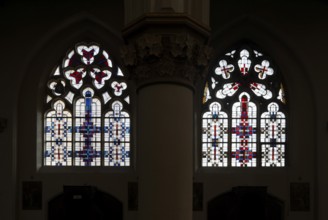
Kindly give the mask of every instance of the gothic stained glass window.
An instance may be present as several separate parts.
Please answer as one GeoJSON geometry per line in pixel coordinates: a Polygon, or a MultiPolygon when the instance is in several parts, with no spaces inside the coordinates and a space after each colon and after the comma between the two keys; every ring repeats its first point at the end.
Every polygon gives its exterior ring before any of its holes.
{"type": "Polygon", "coordinates": [[[43,156],[44,166],[130,166],[131,131],[130,110],[130,97],[128,93],[128,84],[124,75],[120,68],[112,62],[112,58],[108,52],[95,43],[80,43],[65,56],[61,65],[57,66],[49,78],[47,86],[47,93],[45,101],[44,130],[44,152],[43,156]]]}
{"type": "Polygon", "coordinates": [[[270,58],[260,51],[247,44],[227,52],[219,58],[217,64],[209,75],[206,81],[202,101],[202,166],[205,167],[270,167],[274,166],[281,167],[285,167],[286,135],[286,114],[287,108],[285,92],[282,77],[274,63],[270,58]]]}

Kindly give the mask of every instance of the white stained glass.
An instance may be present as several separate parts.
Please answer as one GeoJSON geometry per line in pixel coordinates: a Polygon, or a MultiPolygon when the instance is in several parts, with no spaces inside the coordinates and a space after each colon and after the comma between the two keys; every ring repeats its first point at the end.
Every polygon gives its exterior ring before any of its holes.
{"type": "Polygon", "coordinates": [[[251,64],[251,60],[247,58],[249,58],[249,52],[245,49],[240,52],[240,58],[242,59],[238,60],[238,62],[239,68],[241,73],[243,74],[241,75],[245,75],[248,74],[251,64]]]}
{"type": "Polygon", "coordinates": [[[75,52],[74,51],[73,49],[68,55],[67,58],[64,62],[64,68],[68,67],[70,62],[70,60],[73,56],[75,52]]]}
{"type": "Polygon", "coordinates": [[[107,65],[110,67],[112,67],[112,62],[109,58],[109,56],[107,52],[105,51],[103,51],[103,54],[105,58],[107,61],[107,65]]]}
{"type": "Polygon", "coordinates": [[[274,148],[271,144],[262,144],[261,147],[262,157],[261,162],[261,166],[264,167],[284,167],[285,165],[285,145],[283,144],[276,144],[274,148]]]}
{"type": "Polygon", "coordinates": [[[273,75],[274,71],[270,66],[269,68],[270,64],[269,61],[265,60],[263,60],[261,64],[262,65],[255,65],[254,70],[259,73],[258,77],[260,78],[258,79],[265,79],[267,75],[273,75]]]}
{"type": "Polygon", "coordinates": [[[215,74],[220,75],[225,79],[229,79],[230,77],[230,73],[233,72],[234,68],[235,67],[231,64],[228,64],[226,60],[220,60],[219,63],[219,68],[218,66],[215,70],[215,74]]]}
{"type": "Polygon", "coordinates": [[[217,102],[213,102],[209,107],[210,111],[203,113],[202,134],[202,162],[203,166],[209,167],[214,166],[224,167],[228,165],[228,118],[226,113],[221,110],[221,105],[217,102]]]}
{"type": "Polygon", "coordinates": [[[60,75],[59,66],[58,66],[55,71],[54,74],[54,76],[59,76],[60,75]]]}
{"type": "Polygon", "coordinates": [[[118,76],[122,76],[123,78],[124,75],[120,68],[118,68],[117,74],[118,76]]]}
{"type": "Polygon", "coordinates": [[[109,100],[110,102],[111,98],[108,92],[105,92],[101,95],[103,96],[104,104],[107,104],[108,102],[109,100]]]}
{"type": "Polygon", "coordinates": [[[263,54],[255,50],[254,49],[255,56],[258,57],[263,56],[263,54]]]}
{"type": "Polygon", "coordinates": [[[227,83],[223,85],[223,89],[218,90],[216,94],[216,97],[220,99],[223,99],[227,97],[228,96],[233,96],[238,90],[240,85],[241,84],[233,82],[235,83],[227,83]]]}
{"type": "Polygon", "coordinates": [[[58,100],[60,101],[55,102],[54,106],[54,110],[50,111],[46,116],[45,121],[45,141],[44,164],[47,166],[67,166],[71,165],[72,139],[72,117],[71,113],[65,110],[65,102],[58,100]]]}
{"type": "Polygon", "coordinates": [[[128,96],[124,99],[125,101],[126,102],[129,104],[130,104],[130,97],[128,96]]]}
{"type": "Polygon", "coordinates": [[[113,111],[106,113],[104,123],[104,129],[105,151],[104,158],[105,166],[130,166],[130,117],[128,113],[123,111],[123,106],[121,102],[115,101],[112,105],[113,111]]]}
{"type": "Polygon", "coordinates": [[[130,97],[126,90],[128,85],[125,81],[123,71],[113,63],[108,52],[102,49],[96,43],[86,44],[85,43],[76,45],[74,50],[69,50],[59,66],[57,65],[49,78],[46,89],[47,93],[44,101],[48,105],[53,104],[51,108],[44,115],[44,131],[43,160],[45,166],[130,166],[130,128],[131,124],[129,115],[125,109],[131,102],[130,97]],[[102,113],[104,108],[109,115],[108,107],[107,106],[110,102],[113,106],[112,117],[108,117],[105,122],[105,114],[102,113]],[[65,104],[67,104],[69,109],[72,113],[65,109],[65,104]],[[105,123],[108,124],[105,130],[105,123]]]}
{"type": "Polygon", "coordinates": [[[286,127],[286,122],[285,115],[279,111],[279,107],[277,103],[272,102],[268,106],[268,112],[264,112],[261,116],[261,133],[262,159],[262,166],[284,166],[285,157],[286,127]]]}
{"type": "Polygon", "coordinates": [[[263,96],[263,98],[267,99],[271,99],[272,97],[272,92],[270,90],[266,89],[266,86],[262,84],[258,83],[250,83],[250,87],[254,93],[255,95],[259,96],[263,96]]]}
{"type": "Polygon", "coordinates": [[[212,89],[216,89],[215,88],[218,83],[213,77],[211,77],[212,85],[211,84],[212,89]]]}
{"type": "Polygon", "coordinates": [[[277,103],[271,102],[268,106],[268,112],[264,112],[261,116],[261,142],[269,142],[273,140],[277,142],[285,142],[286,140],[286,132],[285,134],[286,126],[286,122],[285,115],[281,112],[279,111],[279,107],[277,103]]]}
{"type": "Polygon", "coordinates": [[[46,103],[49,103],[52,99],[52,97],[48,95],[46,101],[46,103]]]}
{"type": "Polygon", "coordinates": [[[230,52],[225,54],[227,56],[231,56],[229,57],[233,58],[236,51],[237,50],[234,50],[230,52]]]}
{"type": "Polygon", "coordinates": [[[71,103],[72,104],[74,97],[75,94],[71,92],[68,92],[68,93],[65,98],[65,99],[71,103]]]}
{"type": "Polygon", "coordinates": [[[202,99],[203,108],[213,102],[219,102],[224,110],[227,111],[228,137],[226,141],[211,142],[211,125],[223,126],[218,119],[209,119],[204,117],[208,110],[204,109],[202,120],[202,167],[225,166],[235,167],[278,166],[284,166],[285,151],[286,143],[286,119],[283,111],[274,112],[276,107],[284,106],[286,99],[283,85],[279,75],[272,77],[276,72],[273,63],[257,50],[252,49],[248,44],[238,50],[231,50],[219,59],[219,62],[207,79],[204,88],[202,99]],[[270,105],[271,110],[264,114],[266,110],[262,109],[273,100],[277,102],[270,105]],[[220,161],[213,162],[217,158],[218,154],[225,156],[220,158],[220,161]],[[235,101],[235,95],[239,95],[239,101],[235,101]],[[207,137],[206,132],[210,134],[207,137]]]}
{"type": "Polygon", "coordinates": [[[86,109],[89,109],[91,106],[91,116],[89,117],[101,117],[101,102],[100,100],[96,98],[92,98],[93,96],[93,90],[88,88],[83,91],[83,93],[85,98],[81,98],[76,101],[75,108],[75,116],[78,117],[85,117],[87,112],[86,113],[86,109]],[[91,94],[90,101],[90,105],[89,102],[87,101],[88,99],[88,97],[86,97],[86,92],[90,92],[91,94]]]}
{"type": "Polygon", "coordinates": [[[120,83],[116,81],[114,81],[113,83],[112,81],[111,87],[113,88],[114,92],[115,95],[117,96],[121,96],[123,92],[127,87],[127,84],[123,82],[120,83]]]}

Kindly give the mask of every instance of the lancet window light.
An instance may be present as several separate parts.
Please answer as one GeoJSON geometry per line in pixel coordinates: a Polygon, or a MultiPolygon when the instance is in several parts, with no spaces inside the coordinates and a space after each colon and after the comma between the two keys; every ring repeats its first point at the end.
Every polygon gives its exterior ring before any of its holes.
{"type": "Polygon", "coordinates": [[[284,167],[286,162],[286,135],[287,131],[286,114],[286,97],[282,77],[271,59],[261,52],[247,45],[240,47],[228,52],[219,59],[217,64],[206,81],[202,103],[202,167],[284,167]]]}
{"type": "Polygon", "coordinates": [[[68,51],[61,64],[56,67],[50,76],[47,84],[46,93],[44,121],[44,135],[43,162],[44,166],[130,166],[131,128],[131,123],[129,111],[130,107],[130,97],[128,91],[128,85],[125,76],[119,67],[113,62],[109,52],[103,49],[96,43],[81,43],[76,45],[74,49],[68,51]]]}

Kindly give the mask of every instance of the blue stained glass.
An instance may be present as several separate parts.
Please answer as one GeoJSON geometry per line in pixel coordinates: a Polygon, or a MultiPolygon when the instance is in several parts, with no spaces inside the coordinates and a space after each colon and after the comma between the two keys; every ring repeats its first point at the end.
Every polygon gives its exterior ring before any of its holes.
{"type": "Polygon", "coordinates": [[[44,133],[45,137],[43,154],[44,164],[46,166],[130,166],[130,117],[126,110],[130,109],[130,97],[127,90],[128,85],[120,68],[112,62],[110,55],[97,44],[93,43],[89,44],[83,43],[79,43],[74,49],[69,51],[63,60],[62,65],[58,65],[50,76],[47,86],[46,106],[44,120],[44,133]],[[110,112],[114,112],[112,116],[109,116],[110,112]],[[102,114],[104,111],[107,115],[102,114]]]}

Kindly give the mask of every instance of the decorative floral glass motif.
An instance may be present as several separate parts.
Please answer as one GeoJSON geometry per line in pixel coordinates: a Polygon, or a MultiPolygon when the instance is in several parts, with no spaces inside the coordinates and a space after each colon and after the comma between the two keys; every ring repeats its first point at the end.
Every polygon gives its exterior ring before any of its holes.
{"type": "Polygon", "coordinates": [[[45,103],[44,128],[44,152],[43,156],[44,166],[130,166],[130,134],[131,130],[129,108],[130,110],[130,97],[128,93],[128,85],[124,75],[120,68],[113,63],[108,52],[102,49],[98,44],[92,43],[88,44],[84,43],[79,43],[74,49],[69,51],[63,60],[62,65],[59,65],[50,76],[47,86],[47,93],[45,103]]]}
{"type": "Polygon", "coordinates": [[[254,50],[250,45],[245,45],[225,53],[218,61],[217,65],[209,75],[205,85],[202,101],[202,167],[258,167],[256,166],[269,167],[274,166],[281,167],[285,166],[286,130],[286,98],[282,78],[271,59],[259,50],[254,50]]]}

